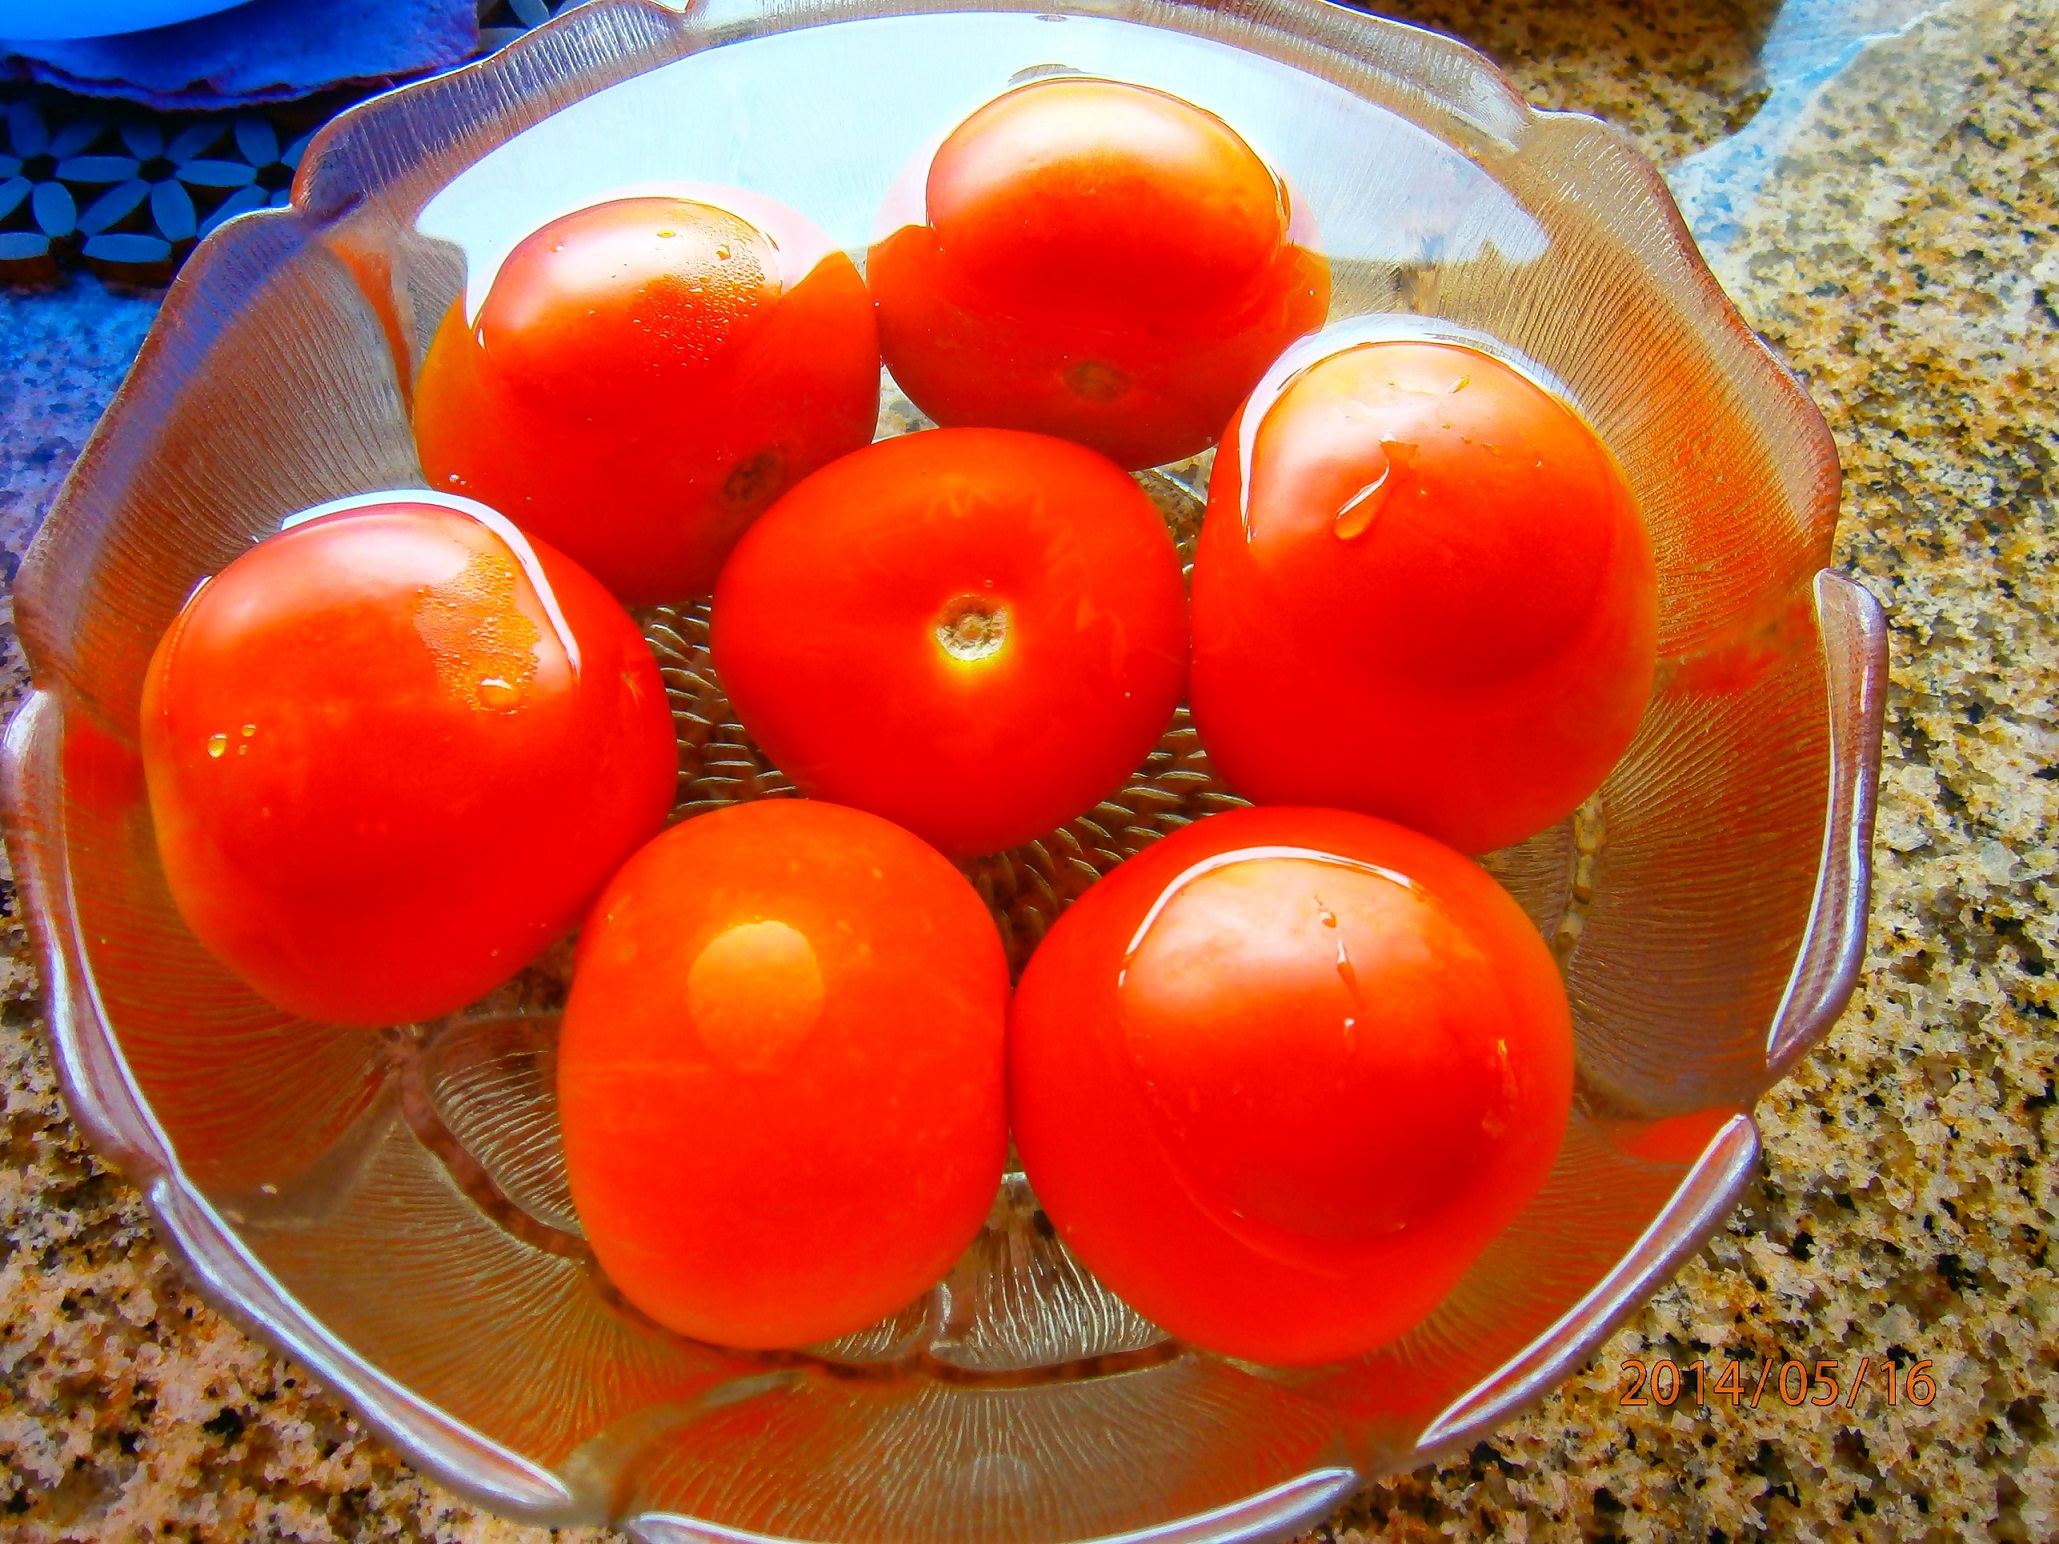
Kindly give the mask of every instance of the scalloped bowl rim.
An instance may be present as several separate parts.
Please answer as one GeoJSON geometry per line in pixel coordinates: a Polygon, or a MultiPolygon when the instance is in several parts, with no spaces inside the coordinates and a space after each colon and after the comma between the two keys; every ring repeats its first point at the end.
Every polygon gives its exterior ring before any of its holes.
{"type": "MultiPolygon", "coordinates": [[[[64,814],[31,794],[49,787],[65,711],[62,686],[37,684],[7,726],[0,755],[8,844],[22,883],[25,916],[43,964],[53,1053],[65,1100],[91,1144],[140,1186],[165,1237],[207,1299],[262,1340],[307,1365],[417,1467],[487,1508],[539,1522],[569,1522],[570,1493],[558,1476],[466,1427],[384,1375],[295,1303],[188,1180],[130,1073],[96,986],[62,861],[64,814]]],[[[1824,844],[1807,932],[1768,1042],[1767,1088],[1826,1034],[1855,987],[1863,952],[1886,662],[1886,628],[1877,602],[1850,578],[1824,569],[1814,587],[1831,675],[1832,734],[1824,844]],[[1827,637],[1833,626],[1849,641],[1844,680],[1827,637]],[[1843,739],[1861,747],[1856,757],[1838,751],[1843,739]]],[[[1751,1114],[1739,1113],[1717,1131],[1667,1204],[1616,1268],[1526,1350],[1451,1404],[1421,1435],[1416,1463],[1460,1447],[1553,1387],[1723,1223],[1757,1165],[1761,1142],[1751,1114]]],[[[76,496],[120,450],[121,427],[169,330],[209,322],[194,303],[230,251],[289,221],[316,228],[380,189],[338,190],[321,177],[337,149],[368,142],[434,80],[388,92],[341,114],[318,134],[295,181],[291,206],[237,216],[208,238],[176,282],[142,352],[102,417],[23,562],[17,583],[22,647],[37,676],[56,658],[67,587],[56,549],[90,519],[76,496]]],[[[1438,106],[1502,145],[1539,123],[1567,123],[1625,144],[1622,134],[1596,119],[1532,108],[1481,54],[1436,34],[1313,0],[1274,0],[1262,20],[1308,44],[1323,41],[1297,24],[1319,16],[1370,35],[1391,27],[1417,33],[1474,87],[1468,113],[1450,82],[1438,106]]],[[[1337,1467],[1315,1469],[1227,1506],[1107,1539],[1106,1544],[1179,1544],[1283,1538],[1307,1527],[1376,1475],[1337,1467]]],[[[1692,275],[1702,322],[1740,341],[1786,401],[1820,466],[1814,517],[1835,519],[1836,456],[1826,423],[1794,377],[1746,325],[1707,271],[1656,169],[1639,155],[1649,197],[1665,210],[1692,275]]],[[[569,10],[537,32],[600,27],[602,13],[643,10],[679,25],[792,20],[747,0],[716,0],[686,10],[654,0],[603,0],[569,10]]],[[[770,1538],[662,1512],[610,1521],[655,1544],[714,1539],[750,1544],[770,1538]]],[[[535,32],[464,71],[514,71],[538,40],[535,32]]],[[[1091,1],[1070,7],[1085,14],[1121,14],[1091,1]]],[[[949,7],[1033,12],[1034,4],[949,7]]],[[[926,8],[895,0],[893,11],[919,14],[926,8]]]]}

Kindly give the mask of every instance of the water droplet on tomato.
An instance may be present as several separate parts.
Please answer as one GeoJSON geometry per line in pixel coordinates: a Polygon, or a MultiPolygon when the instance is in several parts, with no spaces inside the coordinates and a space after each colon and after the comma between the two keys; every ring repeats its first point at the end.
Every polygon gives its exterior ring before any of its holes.
{"type": "Polygon", "coordinates": [[[1343,504],[1333,521],[1333,532],[1341,540],[1353,540],[1365,534],[1383,509],[1393,490],[1393,474],[1397,469],[1407,471],[1416,448],[1412,443],[1383,438],[1378,445],[1377,459],[1368,458],[1365,470],[1372,474],[1372,479],[1343,504]]]}
{"type": "Polygon", "coordinates": [[[253,723],[246,723],[241,728],[240,732],[243,737],[248,738],[254,736],[257,726],[253,723]]]}
{"type": "Polygon", "coordinates": [[[225,733],[216,733],[207,740],[207,750],[210,757],[219,758],[225,754],[229,740],[225,733]]]}
{"type": "Polygon", "coordinates": [[[480,680],[475,690],[480,704],[491,711],[510,711],[519,706],[523,696],[521,688],[498,676],[491,676],[480,680]]]}
{"type": "Polygon", "coordinates": [[[1383,465],[1376,479],[1359,490],[1340,509],[1333,522],[1333,532],[1339,539],[1348,541],[1360,537],[1369,529],[1385,504],[1391,466],[1383,465]]]}
{"type": "MultiPolygon", "coordinates": [[[[1336,969],[1339,977],[1355,1004],[1361,1004],[1358,980],[1355,969],[1348,956],[1343,938],[1339,936],[1337,946],[1336,969]]],[[[1356,1021],[1347,1019],[1347,1024],[1356,1021]]]]}
{"type": "Polygon", "coordinates": [[[1447,394],[1456,394],[1467,386],[1470,382],[1470,375],[1461,375],[1448,389],[1447,394]]]}

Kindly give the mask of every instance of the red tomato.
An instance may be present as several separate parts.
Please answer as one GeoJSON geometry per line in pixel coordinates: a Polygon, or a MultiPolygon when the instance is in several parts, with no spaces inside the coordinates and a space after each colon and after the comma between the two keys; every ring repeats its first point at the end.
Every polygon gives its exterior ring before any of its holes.
{"type": "Polygon", "coordinates": [[[751,1348],[798,1346],[856,1330],[904,1306],[943,1277],[977,1233],[992,1204],[1006,1154],[1003,1045],[1009,977],[995,925],[969,883],[931,849],[885,820],[830,804],[780,800],[733,806],[683,822],[637,853],[602,894],[582,936],[559,1054],[560,1108],[573,1200],[598,1260],[624,1296],[662,1324],[700,1340],[751,1348]]]}
{"type": "Polygon", "coordinates": [[[1010,1021],[1010,1118],[1026,1172],[1062,1237],[1109,1287],[1171,1333],[1209,1349],[1266,1363],[1311,1364],[1363,1354],[1420,1322],[1539,1188],[1554,1159],[1570,1109],[1573,1063],[1569,1010],[1550,954],[1519,907],[1478,867],[1425,836],[1367,816],[1328,810],[1266,807],[1210,817],[1143,851],[1091,888],[1042,940],[1019,985],[1010,1021]]]}
{"type": "Polygon", "coordinates": [[[1597,787],[1632,739],[1649,694],[1655,663],[1656,573],[1652,548],[1629,489],[1605,446],[1572,411],[1511,367],[1471,349],[1443,343],[1382,342],[1345,349],[1295,376],[1268,410],[1246,404],[1219,450],[1193,575],[1194,645],[1191,709],[1214,764],[1237,791],[1259,802],[1333,805],[1391,817],[1475,854],[1520,841],[1564,817],[1597,787]]]}
{"type": "Polygon", "coordinates": [[[871,304],[855,266],[807,221],[769,200],[735,190],[707,190],[699,197],[638,197],[594,205],[553,221],[518,244],[495,275],[474,324],[466,324],[463,298],[446,316],[422,366],[414,417],[422,463],[434,486],[484,500],[583,563],[626,603],[668,600],[706,593],[736,536],[786,488],[820,464],[870,441],[878,412],[879,360],[871,304]]]}
{"type": "Polygon", "coordinates": [[[1010,430],[934,430],[877,443],[816,473],[780,501],[740,544],[717,585],[710,641],[715,665],[742,722],[801,790],[886,815],[956,857],[1001,850],[1047,832],[1109,795],[1141,764],[1176,709],[1184,681],[1185,599],[1177,553],[1160,515],[1133,481],[1102,457],[1072,444],[1010,430]]]}
{"type": "Polygon", "coordinates": [[[1213,444],[1234,407],[1291,339],[1322,325],[1329,299],[1328,263],[1311,251],[1285,184],[1222,120],[1166,93],[1111,81],[1053,78],[1013,90],[976,111],[945,140],[927,166],[924,206],[868,255],[886,362],[909,397],[940,423],[1008,426],[1076,439],[1132,469],[1175,460],[1213,444]]]}
{"type": "Polygon", "coordinates": [[[454,1010],[511,975],[572,926],[612,869],[660,827],[672,799],[678,760],[666,699],[651,655],[628,615],[579,567],[490,514],[481,518],[401,494],[293,527],[245,553],[197,591],[156,648],[143,694],[142,751],[158,847],[173,898],[200,942],[273,1004],[310,1018],[364,1026],[425,1019],[454,1010]]]}

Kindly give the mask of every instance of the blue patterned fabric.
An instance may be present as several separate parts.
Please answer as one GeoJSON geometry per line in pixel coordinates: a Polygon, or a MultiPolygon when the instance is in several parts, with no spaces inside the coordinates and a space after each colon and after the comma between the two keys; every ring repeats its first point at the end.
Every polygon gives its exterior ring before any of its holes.
{"type": "Polygon", "coordinates": [[[119,98],[161,109],[214,109],[300,98],[339,86],[413,76],[458,64],[471,55],[478,43],[476,0],[253,0],[232,10],[151,31],[76,41],[0,42],[0,75],[19,80],[33,80],[81,94],[119,98]]]}

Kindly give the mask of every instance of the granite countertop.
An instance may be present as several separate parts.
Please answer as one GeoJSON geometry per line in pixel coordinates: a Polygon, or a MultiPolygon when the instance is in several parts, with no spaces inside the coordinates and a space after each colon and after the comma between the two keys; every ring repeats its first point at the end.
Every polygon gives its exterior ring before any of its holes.
{"type": "MultiPolygon", "coordinates": [[[[1749,319],[1800,374],[1831,422],[1847,476],[1836,558],[1885,602],[1894,632],[1871,947],[1858,996],[1828,1041],[1758,1107],[1767,1149],[1760,1181],[1725,1230],[1569,1384],[1465,1458],[1376,1488],[1348,1505],[1317,1537],[1697,1538],[2055,1538],[2059,1528],[2059,1289],[2046,1253],[2053,1216],[2059,933],[2052,906],[2059,777],[2059,516],[2052,487],[2059,444],[2059,0],[1790,0],[1784,12],[1763,0],[1419,0],[1391,12],[1464,37],[1495,57],[1538,104],[1594,112],[1623,127],[1668,171],[1721,279],[1749,319]],[[1792,1407],[1768,1391],[1756,1404],[1624,1408],[1625,1358],[1742,1363],[1748,1390],[1766,1360],[1835,1361],[1847,1384],[1860,1358],[1929,1359],[1935,1399],[1792,1407]]],[[[0,1162],[0,1537],[37,1540],[540,1540],[423,1482],[293,1365],[252,1343],[199,1302],[163,1256],[137,1193],[85,1151],[60,1106],[44,1047],[40,990],[7,884],[0,981],[6,1152],[0,1162]]],[[[141,338],[156,302],[76,278],[56,294],[0,294],[0,559],[7,576],[141,338]]],[[[0,621],[0,689],[11,707],[25,673],[10,621],[0,621]]]]}

